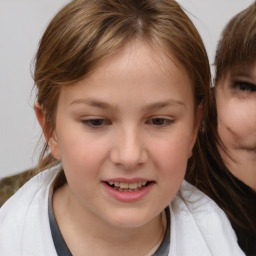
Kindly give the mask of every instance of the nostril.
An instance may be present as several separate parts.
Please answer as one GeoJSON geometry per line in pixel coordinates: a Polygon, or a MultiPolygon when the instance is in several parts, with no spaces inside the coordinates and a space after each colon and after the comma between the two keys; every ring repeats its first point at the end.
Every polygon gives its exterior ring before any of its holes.
{"type": "Polygon", "coordinates": [[[146,152],[141,152],[137,151],[137,152],[134,151],[132,152],[125,149],[123,151],[121,150],[119,151],[117,150],[113,152],[111,152],[111,156],[110,158],[113,164],[122,166],[126,169],[132,169],[137,168],[145,164],[147,160],[147,157],[146,152]]]}

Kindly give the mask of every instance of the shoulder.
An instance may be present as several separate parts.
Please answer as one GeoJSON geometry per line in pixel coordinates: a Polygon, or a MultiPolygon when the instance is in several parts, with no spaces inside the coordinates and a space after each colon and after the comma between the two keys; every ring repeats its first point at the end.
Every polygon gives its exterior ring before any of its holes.
{"type": "MultiPolygon", "coordinates": [[[[19,207],[19,209],[23,209],[42,198],[39,198],[46,195],[41,192],[45,192],[54,178],[58,170],[54,169],[49,169],[38,174],[28,181],[4,204],[0,210],[1,217],[3,216],[5,212],[16,208],[19,207]]],[[[8,216],[10,213],[9,211],[8,216]]]]}
{"type": "Polygon", "coordinates": [[[210,215],[214,214],[221,215],[225,215],[223,211],[218,207],[216,203],[205,194],[192,185],[186,181],[184,180],[177,195],[175,199],[174,205],[179,208],[179,207],[183,208],[185,207],[190,212],[194,214],[203,214],[207,215],[210,214],[210,215]]]}
{"type": "Polygon", "coordinates": [[[236,236],[224,212],[218,207],[216,203],[203,193],[184,180],[181,187],[177,195],[171,204],[171,230],[173,237],[171,238],[178,248],[179,255],[187,255],[181,252],[187,248],[180,248],[183,243],[195,253],[189,255],[225,255],[227,256],[244,255],[238,245],[236,236]]]}
{"type": "Polygon", "coordinates": [[[0,210],[0,239],[2,242],[0,245],[0,255],[15,255],[18,251],[22,256],[21,251],[25,250],[26,254],[32,247],[36,248],[36,252],[40,252],[41,242],[42,237],[41,233],[49,233],[48,216],[48,197],[50,185],[57,174],[59,170],[55,169],[50,169],[38,174],[30,180],[23,186],[4,204],[0,210]]]}

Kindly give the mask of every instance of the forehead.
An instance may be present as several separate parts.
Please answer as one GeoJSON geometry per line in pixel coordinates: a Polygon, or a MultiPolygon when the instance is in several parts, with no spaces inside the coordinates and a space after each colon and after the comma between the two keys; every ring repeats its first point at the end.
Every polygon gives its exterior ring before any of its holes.
{"type": "Polygon", "coordinates": [[[104,97],[109,92],[109,100],[121,97],[125,94],[126,98],[135,99],[139,93],[145,104],[146,104],[147,99],[150,103],[155,96],[160,100],[164,99],[167,93],[171,97],[184,100],[184,97],[194,98],[193,95],[192,84],[191,80],[187,75],[184,69],[175,58],[169,58],[162,49],[147,44],[140,41],[137,41],[128,45],[107,59],[92,73],[90,75],[79,82],[63,88],[60,97],[65,92],[66,96],[68,96],[70,100],[74,100],[82,94],[86,97],[91,96],[104,97]]]}
{"type": "Polygon", "coordinates": [[[121,79],[127,73],[140,73],[141,78],[143,78],[143,71],[152,72],[152,77],[154,74],[163,77],[167,75],[178,78],[177,74],[182,74],[182,77],[188,80],[192,87],[191,79],[188,78],[187,71],[183,65],[178,61],[170,51],[166,51],[163,47],[155,46],[147,42],[142,40],[136,39],[131,42],[126,44],[123,48],[120,49],[111,56],[104,59],[91,74],[84,79],[105,79],[115,74],[121,79]]]}

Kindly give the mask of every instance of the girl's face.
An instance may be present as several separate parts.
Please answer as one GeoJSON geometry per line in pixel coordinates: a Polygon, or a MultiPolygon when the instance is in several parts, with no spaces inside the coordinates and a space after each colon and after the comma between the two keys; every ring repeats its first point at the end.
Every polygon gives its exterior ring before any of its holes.
{"type": "Polygon", "coordinates": [[[109,58],[89,77],[73,85],[65,86],[61,91],[56,114],[56,128],[49,143],[52,152],[56,158],[61,159],[67,180],[66,191],[69,195],[69,211],[79,211],[100,221],[118,227],[138,227],[148,223],[158,216],[174,197],[178,191],[186,171],[187,161],[190,156],[195,141],[201,114],[201,109],[195,113],[191,82],[183,68],[176,63],[169,60],[162,51],[141,42],[135,42],[127,46],[121,51],[109,58]]]}
{"type": "Polygon", "coordinates": [[[240,68],[230,73],[216,85],[216,101],[218,117],[218,130],[220,137],[234,161],[231,161],[226,154],[222,154],[225,162],[226,162],[231,172],[237,177],[249,185],[253,182],[255,183],[256,144],[256,65],[240,68]]]}

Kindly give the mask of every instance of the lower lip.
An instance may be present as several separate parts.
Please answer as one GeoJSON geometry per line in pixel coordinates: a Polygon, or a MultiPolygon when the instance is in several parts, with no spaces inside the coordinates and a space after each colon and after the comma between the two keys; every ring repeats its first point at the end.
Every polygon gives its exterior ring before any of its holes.
{"type": "Polygon", "coordinates": [[[154,183],[152,182],[148,185],[137,191],[131,192],[122,192],[115,189],[111,187],[104,182],[103,183],[103,184],[108,193],[113,197],[118,200],[124,202],[131,202],[138,201],[145,197],[150,191],[154,183]]]}

